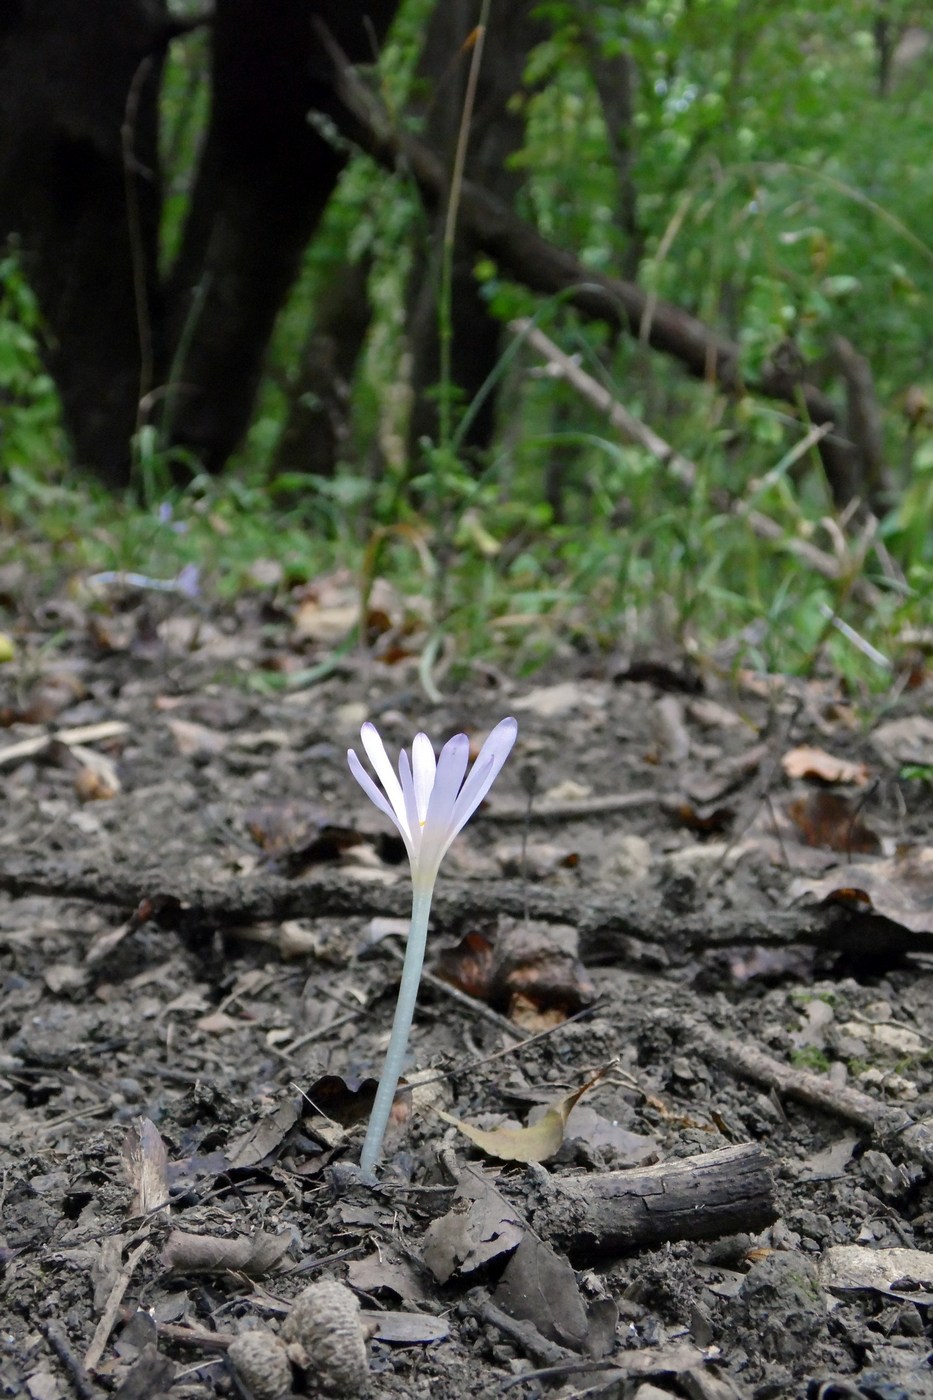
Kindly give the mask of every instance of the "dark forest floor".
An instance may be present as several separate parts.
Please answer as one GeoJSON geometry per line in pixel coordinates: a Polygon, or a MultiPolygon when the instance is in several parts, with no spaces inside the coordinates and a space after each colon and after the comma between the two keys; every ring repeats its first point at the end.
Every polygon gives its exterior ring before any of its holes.
{"type": "MultiPolygon", "coordinates": [[[[933,788],[904,768],[933,764],[933,680],[923,676],[858,706],[833,683],[727,673],[669,657],[593,663],[568,655],[530,682],[478,670],[434,704],[419,689],[416,664],[349,658],[316,686],[265,697],[249,681],[293,647],[292,620],[265,597],[224,610],[133,592],[98,605],[9,597],[18,657],[2,669],[0,851],[0,1396],[250,1396],[226,1349],[242,1331],[278,1332],[297,1293],[320,1278],[345,1281],[360,1300],[371,1396],[760,1397],[933,1397],[933,788]],[[462,727],[479,739],[506,713],[519,718],[519,743],[483,809],[453,846],[439,881],[427,967],[454,981],[423,984],[410,1050],[411,1090],[399,1099],[379,1188],[366,1190],[344,1168],[358,1153],[368,1077],[378,1070],[391,1018],[410,883],[399,843],[350,778],[344,754],[372,717],[393,753],[422,727],[438,742],[462,727]],[[497,1161],[479,1152],[437,1110],[487,1129],[524,1123],[605,1069],[568,1118],[562,1147],[542,1165],[497,1161]],[[585,1200],[610,1189],[626,1199],[626,1179],[659,1183],[612,1236],[612,1206],[594,1222],[541,1208],[560,1183],[583,1177],[585,1200]],[[691,1206],[678,1208],[664,1171],[681,1163],[691,1206]],[[730,1162],[753,1164],[756,1180],[721,1178],[730,1162]]],[[[312,1394],[323,1360],[291,1368],[294,1392],[312,1394]]]]}

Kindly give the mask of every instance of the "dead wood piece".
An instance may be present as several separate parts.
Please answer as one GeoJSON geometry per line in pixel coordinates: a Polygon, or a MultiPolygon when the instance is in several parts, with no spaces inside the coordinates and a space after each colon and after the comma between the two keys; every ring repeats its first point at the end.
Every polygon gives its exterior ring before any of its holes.
{"type": "Polygon", "coordinates": [[[499,803],[482,814],[482,821],[496,825],[515,825],[527,823],[560,823],[577,820],[585,820],[634,809],[643,809],[657,802],[660,794],[654,789],[644,789],[625,793],[603,794],[585,798],[537,803],[529,807],[528,802],[519,804],[499,803]]]}
{"type": "MultiPolygon", "coordinates": [[[[547,241],[535,228],[482,186],[465,179],[460,185],[459,230],[533,291],[560,295],[586,318],[600,320],[679,360],[687,372],[708,383],[715,383],[727,394],[738,398],[749,390],[790,404],[795,412],[817,426],[828,424],[830,429],[819,445],[824,468],[836,505],[845,507],[856,493],[860,472],[856,446],[843,434],[839,409],[817,386],[798,373],[788,374],[777,358],[763,367],[757,382],[747,381],[742,369],[740,347],[682,308],[650,293],[634,283],[596,273],[569,252],[547,241]]],[[[401,165],[409,172],[428,206],[446,199],[450,181],[446,164],[432,148],[408,131],[401,130],[345,58],[326,26],[318,23],[316,32],[333,65],[331,79],[338,104],[333,115],[343,133],[381,164],[394,171],[401,165]]]]}
{"type": "Polygon", "coordinates": [[[534,1171],[533,1203],[530,1218],[534,1230],[552,1246],[581,1261],[680,1239],[708,1239],[743,1232],[758,1232],[778,1218],[770,1158],[758,1144],[741,1144],[640,1169],[572,1177],[552,1177],[540,1170],[534,1171]]]}
{"type": "Polygon", "coordinates": [[[100,1400],[104,1393],[92,1383],[82,1362],[73,1350],[64,1329],[58,1321],[51,1319],[41,1324],[41,1328],[51,1348],[67,1372],[78,1400],[100,1400]]]}
{"type": "Polygon", "coordinates": [[[131,1253],[114,1283],[83,1362],[86,1372],[94,1371],[99,1363],[116,1320],[123,1297],[131,1281],[137,1265],[149,1248],[148,1229],[132,1237],[141,1241],[131,1253]]]}
{"type": "Polygon", "coordinates": [[[569,356],[526,317],[510,323],[509,329],[546,358],[551,366],[584,398],[605,415],[620,434],[643,448],[661,464],[668,467],[673,475],[687,487],[692,486],[697,476],[698,469],[694,463],[678,454],[675,449],[648,426],[622,406],[604,386],[587,373],[569,356]]]}
{"type": "Polygon", "coordinates": [[[253,1234],[228,1237],[195,1234],[175,1229],[171,1232],[163,1248],[160,1262],[164,1268],[180,1273],[221,1273],[230,1270],[243,1273],[252,1278],[262,1277],[280,1264],[291,1242],[290,1232],[284,1231],[276,1235],[261,1230],[253,1234]]]}
{"type": "Polygon", "coordinates": [[[852,1087],[835,1085],[828,1077],[784,1064],[754,1046],[721,1036],[698,1022],[664,1010],[655,1013],[652,1025],[662,1026],[704,1058],[739,1076],[773,1089],[780,1095],[793,1099],[866,1130],[889,1151],[895,1148],[933,1173],[933,1119],[915,1121],[905,1109],[881,1103],[871,1096],[852,1087]]]}
{"type": "MultiPolygon", "coordinates": [[[[858,949],[856,935],[866,919],[847,911],[815,906],[784,911],[741,911],[679,912],[652,895],[637,897],[621,892],[592,894],[583,889],[559,890],[504,880],[492,882],[444,881],[436,891],[432,909],[433,927],[456,935],[479,920],[496,921],[500,916],[573,925],[579,933],[581,958],[592,965],[606,960],[653,967],[672,965],[711,947],[809,945],[858,949]]],[[[79,867],[61,862],[10,863],[0,869],[0,889],[15,896],[36,895],[83,899],[98,904],[136,910],[147,900],[159,925],[196,938],[218,928],[290,919],[384,915],[407,917],[410,913],[410,891],[405,881],[391,887],[354,879],[339,870],[296,881],[265,875],[213,885],[194,881],[182,870],[79,867]]],[[[885,948],[892,953],[928,951],[929,940],[885,920],[885,948]]],[[[870,945],[877,949],[876,927],[870,945]]]]}
{"type": "Polygon", "coordinates": [[[475,1315],[480,1321],[493,1326],[521,1346],[525,1353],[540,1364],[551,1366],[576,1361],[574,1352],[546,1338],[531,1321],[515,1318],[491,1301],[483,1289],[475,1289],[467,1296],[475,1315]]]}

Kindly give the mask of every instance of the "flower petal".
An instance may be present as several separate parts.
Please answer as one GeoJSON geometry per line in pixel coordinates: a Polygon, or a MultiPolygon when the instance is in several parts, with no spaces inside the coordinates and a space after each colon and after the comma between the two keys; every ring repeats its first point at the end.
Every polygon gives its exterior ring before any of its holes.
{"type": "Polygon", "coordinates": [[[411,833],[411,847],[413,851],[419,851],[421,846],[422,832],[422,826],[418,813],[413,775],[407,751],[403,748],[400,752],[399,765],[399,774],[401,782],[401,788],[404,800],[408,826],[411,833]]]}
{"type": "Polygon", "coordinates": [[[378,787],[355,753],[351,748],[347,754],[350,770],[365,793],[376,806],[387,815],[399,831],[404,841],[410,857],[412,856],[410,836],[407,827],[403,825],[385,795],[378,787]]]}
{"type": "Polygon", "coordinates": [[[412,746],[412,762],[415,799],[419,824],[423,825],[427,816],[428,806],[434,784],[437,767],[432,743],[425,733],[417,733],[412,746]]]}
{"type": "Polygon", "coordinates": [[[402,833],[406,828],[411,836],[408,814],[402,788],[386,752],[384,744],[374,725],[370,722],[365,722],[361,729],[361,738],[364,748],[377,775],[382,784],[389,802],[394,812],[393,819],[402,833]]]}
{"type": "Polygon", "coordinates": [[[470,773],[457,798],[452,811],[449,832],[450,841],[459,832],[487,794],[513,747],[517,734],[517,721],[510,717],[501,721],[492,731],[483,745],[470,773]]]}
{"type": "Polygon", "coordinates": [[[439,865],[455,834],[451,826],[452,815],[469,759],[469,738],[464,734],[457,734],[447,741],[441,752],[425,821],[422,844],[419,860],[426,867],[432,864],[439,865]]]}

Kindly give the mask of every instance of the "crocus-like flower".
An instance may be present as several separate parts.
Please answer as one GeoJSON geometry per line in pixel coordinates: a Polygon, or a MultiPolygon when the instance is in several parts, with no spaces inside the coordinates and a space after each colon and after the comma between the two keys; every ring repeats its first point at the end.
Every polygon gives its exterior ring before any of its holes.
{"type": "Polygon", "coordinates": [[[514,745],[518,726],[514,718],[506,718],[493,728],[465,781],[470,742],[465,734],[454,735],[444,746],[437,761],[429,737],[420,732],[413,741],[411,758],[402,749],[397,775],[374,724],[364,723],[361,732],[362,745],[382,786],[377,785],[353,750],[347,751],[350,770],[373,803],[391,819],[402,837],[409,857],[413,888],[412,919],[392,1032],[361,1157],[362,1177],[372,1179],[403,1063],[421,975],[432,895],[440,864],[451,843],[485,797],[514,745]]]}

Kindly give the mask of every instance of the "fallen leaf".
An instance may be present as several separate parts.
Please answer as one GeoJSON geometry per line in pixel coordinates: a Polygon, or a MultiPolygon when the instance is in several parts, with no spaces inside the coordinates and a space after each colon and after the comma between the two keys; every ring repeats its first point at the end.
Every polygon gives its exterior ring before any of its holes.
{"type": "Polygon", "coordinates": [[[482,933],[472,932],[465,935],[455,947],[440,950],[436,968],[437,975],[466,994],[484,1002],[488,1000],[493,964],[493,942],[482,933]]]}
{"type": "Polygon", "coordinates": [[[829,784],[844,784],[862,787],[869,781],[870,771],[865,763],[856,763],[832,755],[820,748],[807,745],[801,745],[785,753],[782,759],[782,768],[789,778],[823,782],[829,784]]]}
{"type": "Polygon", "coordinates": [[[821,1257],[818,1267],[820,1282],[829,1291],[843,1296],[854,1291],[868,1291],[928,1306],[933,1303],[933,1255],[926,1251],[898,1247],[877,1249],[853,1245],[840,1245],[828,1248],[821,1257]]]}
{"type": "Polygon", "coordinates": [[[372,1109],[377,1081],[371,1077],[361,1081],[348,1081],[337,1075],[325,1075],[320,1077],[305,1090],[303,1096],[305,1116],[321,1115],[346,1128],[367,1119],[372,1109]]]}
{"type": "Polygon", "coordinates": [[[556,1343],[579,1352],[584,1349],[588,1332],[587,1313],[573,1269],[567,1260],[530,1231],[523,1238],[509,1262],[493,1295],[493,1302],[511,1316],[532,1323],[543,1336],[556,1343]]]}
{"type": "Polygon", "coordinates": [[[662,797],[659,804],[665,815],[684,827],[701,835],[718,834],[728,829],[736,816],[734,808],[722,805],[717,801],[710,803],[701,803],[695,802],[682,795],[662,797]]]}
{"type": "Polygon", "coordinates": [[[433,1344],[446,1340],[449,1335],[449,1324],[444,1318],[418,1312],[397,1312],[391,1311],[377,1312],[361,1310],[360,1317],[368,1333],[376,1340],[402,1345],[433,1344]]]}
{"type": "Polygon", "coordinates": [[[288,873],[298,874],[305,865],[335,859],[345,851],[361,844],[363,837],[354,829],[337,826],[330,821],[328,811],[323,806],[299,798],[269,802],[248,808],[244,813],[243,820],[252,839],[271,859],[288,862],[288,873]]]}
{"type": "Polygon", "coordinates": [[[169,1198],[167,1150],[158,1130],[149,1118],[139,1117],[133,1120],[124,1140],[122,1155],[125,1174],[134,1194],[133,1215],[146,1216],[157,1210],[167,1215],[169,1198]]]}
{"type": "Polygon", "coordinates": [[[871,734],[870,739],[872,746],[886,764],[895,770],[905,764],[930,765],[933,761],[933,718],[923,713],[895,720],[882,725],[871,734]]]}
{"type": "Polygon", "coordinates": [[[508,1263],[493,1296],[492,1302],[512,1317],[532,1323],[541,1334],[556,1343],[593,1357],[605,1356],[614,1347],[619,1311],[617,1303],[607,1296],[586,1300],[577,1282],[576,1274],[566,1258],[537,1236],[528,1232],[508,1263]]]}
{"type": "MultiPolygon", "coordinates": [[[[595,997],[595,989],[579,959],[556,939],[553,930],[526,923],[500,929],[495,941],[487,1000],[492,1007],[511,1016],[516,998],[523,998],[525,1006],[541,1012],[557,1011],[563,1020],[591,1004],[595,997]]],[[[577,940],[573,934],[573,948],[577,940]]]]}
{"type": "Polygon", "coordinates": [[[663,691],[682,692],[693,695],[703,694],[705,687],[702,677],[690,661],[670,663],[662,659],[641,658],[624,660],[613,670],[612,679],[615,684],[630,683],[648,683],[663,691]]]}
{"type": "Polygon", "coordinates": [[[324,809],[318,804],[297,798],[268,802],[248,808],[243,814],[243,821],[251,838],[260,849],[273,856],[288,853],[308,843],[318,832],[325,817],[324,809]]]}
{"type": "Polygon", "coordinates": [[[227,1148],[231,1168],[249,1168],[257,1165],[272,1153],[281,1148],[287,1135],[298,1121],[299,1111],[295,1100],[289,1099],[279,1104],[271,1114],[267,1114],[251,1127],[232,1141],[227,1148]]]}
{"type": "Polygon", "coordinates": [[[365,1294],[372,1294],[384,1289],[405,1301],[412,1301],[426,1296],[424,1287],[414,1266],[398,1252],[384,1245],[380,1249],[360,1260],[354,1260],[349,1263],[347,1271],[348,1281],[353,1288],[365,1294]]]}
{"type": "Polygon", "coordinates": [[[578,1088],[549,1107],[535,1123],[523,1128],[502,1127],[490,1130],[478,1129],[457,1119],[441,1110],[435,1110],[443,1120],[456,1128],[486,1154],[499,1160],[541,1163],[556,1154],[563,1143],[566,1123],[574,1106],[585,1092],[599,1082],[613,1067],[612,1063],[605,1066],[578,1088]]]}
{"type": "Polygon", "coordinates": [[[530,713],[540,718],[552,718],[569,714],[580,709],[584,702],[585,694],[580,684],[575,681],[566,681],[534,689],[513,701],[513,708],[517,711],[530,713]]]}
{"type": "Polygon", "coordinates": [[[260,1231],[250,1236],[221,1237],[188,1233],[177,1230],[171,1232],[162,1251],[161,1262],[163,1267],[175,1272],[192,1273],[215,1273],[229,1271],[244,1273],[250,1277],[258,1277],[273,1270],[283,1259],[293,1240],[293,1233],[290,1229],[275,1235],[260,1231]]]}
{"type": "Polygon", "coordinates": [[[608,1119],[586,1104],[578,1103],[571,1111],[565,1127],[565,1141],[579,1140],[595,1150],[607,1150],[612,1152],[614,1169],[651,1164],[658,1159],[659,1147],[657,1139],[652,1136],[632,1132],[613,1120],[608,1119]]]}
{"type": "Polygon", "coordinates": [[[209,1034],[224,1034],[242,1027],[243,1022],[220,1010],[215,1010],[199,1018],[196,1022],[197,1028],[209,1034]]]}
{"type": "Polygon", "coordinates": [[[807,846],[835,851],[847,855],[862,854],[871,855],[878,854],[882,848],[881,840],[862,818],[858,801],[842,794],[824,790],[816,790],[789,802],[786,810],[800,837],[807,846]]]}
{"type": "Polygon", "coordinates": [[[821,903],[832,902],[841,903],[865,912],[872,912],[914,933],[933,934],[933,846],[907,852],[888,860],[840,867],[818,880],[797,879],[790,888],[790,902],[807,898],[821,903]]]}
{"type": "Polygon", "coordinates": [[[166,725],[174,739],[179,753],[186,757],[209,757],[223,752],[228,745],[229,740],[227,735],[196,722],[178,718],[166,720],[166,725]]]}
{"type": "Polygon", "coordinates": [[[471,1273],[487,1262],[515,1249],[525,1233],[514,1209],[491,1184],[472,1177],[466,1177],[458,1187],[451,1211],[431,1222],[425,1233],[422,1249],[423,1261],[439,1283],[446,1283],[455,1273],[459,1275],[471,1273]]]}

